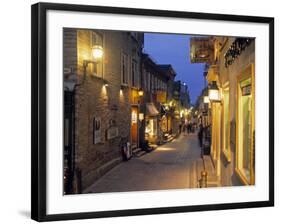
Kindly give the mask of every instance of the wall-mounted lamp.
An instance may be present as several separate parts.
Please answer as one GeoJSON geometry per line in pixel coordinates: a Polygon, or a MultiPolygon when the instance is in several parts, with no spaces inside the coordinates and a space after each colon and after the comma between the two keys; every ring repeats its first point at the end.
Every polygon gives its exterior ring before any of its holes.
{"type": "Polygon", "coordinates": [[[144,114],[143,113],[139,113],[139,119],[140,121],[144,120],[144,114]]]}
{"type": "Polygon", "coordinates": [[[92,48],[92,51],[93,61],[97,62],[100,61],[103,57],[104,52],[102,46],[98,45],[94,45],[92,48]]]}
{"type": "Polygon", "coordinates": [[[207,95],[206,94],[203,98],[203,102],[207,104],[208,103],[210,102],[209,96],[207,95]]]}
{"type": "Polygon", "coordinates": [[[212,81],[211,86],[210,84],[208,92],[209,98],[209,100],[215,102],[219,102],[221,101],[220,92],[218,87],[216,81],[212,81]]]}
{"type": "Polygon", "coordinates": [[[88,64],[92,63],[92,65],[93,63],[95,67],[97,63],[101,62],[101,61],[103,57],[104,52],[102,46],[98,45],[94,45],[91,50],[92,50],[92,60],[84,60],[83,63],[84,68],[87,68],[88,64]]]}
{"type": "Polygon", "coordinates": [[[141,96],[145,95],[144,94],[144,91],[140,88],[138,91],[138,95],[141,96]]]}

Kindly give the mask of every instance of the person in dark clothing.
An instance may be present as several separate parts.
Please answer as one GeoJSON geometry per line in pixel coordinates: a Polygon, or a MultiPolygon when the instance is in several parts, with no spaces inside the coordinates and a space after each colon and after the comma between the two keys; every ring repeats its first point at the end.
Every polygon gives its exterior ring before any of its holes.
{"type": "Polygon", "coordinates": [[[202,149],[203,141],[203,135],[204,129],[202,124],[200,124],[198,134],[199,145],[202,149]]]}
{"type": "Polygon", "coordinates": [[[181,134],[182,130],[182,123],[180,123],[179,126],[179,134],[181,134]]]}
{"type": "Polygon", "coordinates": [[[191,131],[191,123],[189,121],[187,125],[187,129],[188,135],[191,131]]]}

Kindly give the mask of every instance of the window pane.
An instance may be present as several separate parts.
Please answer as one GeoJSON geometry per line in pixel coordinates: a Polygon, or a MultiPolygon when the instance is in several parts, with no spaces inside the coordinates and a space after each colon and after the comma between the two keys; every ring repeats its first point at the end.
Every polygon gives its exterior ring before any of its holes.
{"type": "Polygon", "coordinates": [[[239,118],[238,116],[239,122],[239,130],[238,157],[239,161],[238,162],[238,167],[239,169],[246,178],[249,183],[250,181],[250,163],[251,143],[252,139],[251,120],[252,116],[251,111],[252,98],[251,91],[251,86],[248,84],[252,82],[250,81],[252,80],[248,79],[247,80],[240,82],[239,105],[239,118]]]}
{"type": "Polygon", "coordinates": [[[122,65],[121,69],[122,69],[121,73],[122,75],[121,79],[123,84],[128,84],[128,68],[127,64],[128,62],[128,58],[126,54],[122,53],[122,65]]]}

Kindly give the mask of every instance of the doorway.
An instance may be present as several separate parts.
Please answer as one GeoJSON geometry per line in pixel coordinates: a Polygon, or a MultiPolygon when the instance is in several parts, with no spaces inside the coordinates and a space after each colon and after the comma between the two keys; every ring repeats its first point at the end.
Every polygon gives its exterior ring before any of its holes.
{"type": "Polygon", "coordinates": [[[138,106],[132,106],[131,109],[131,139],[132,149],[137,148],[138,146],[138,117],[139,111],[138,106]]]}
{"type": "Polygon", "coordinates": [[[254,113],[255,115],[254,106],[254,78],[253,65],[244,71],[237,81],[237,119],[236,123],[237,128],[236,161],[236,170],[240,178],[244,184],[249,185],[253,185],[255,181],[254,178],[254,140],[254,113]]]}

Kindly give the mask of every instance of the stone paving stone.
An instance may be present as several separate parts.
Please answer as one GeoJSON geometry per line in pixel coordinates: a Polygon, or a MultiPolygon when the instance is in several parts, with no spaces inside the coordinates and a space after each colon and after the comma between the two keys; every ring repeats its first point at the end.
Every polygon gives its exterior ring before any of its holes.
{"type": "Polygon", "coordinates": [[[196,187],[197,180],[194,180],[197,176],[194,163],[200,158],[200,148],[199,148],[196,134],[185,135],[183,133],[180,137],[157,148],[157,149],[138,158],[133,158],[127,162],[123,162],[114,168],[102,177],[95,183],[88,188],[85,193],[88,192],[96,193],[101,192],[116,192],[139,191],[154,190],[177,189],[189,188],[196,187]]]}

